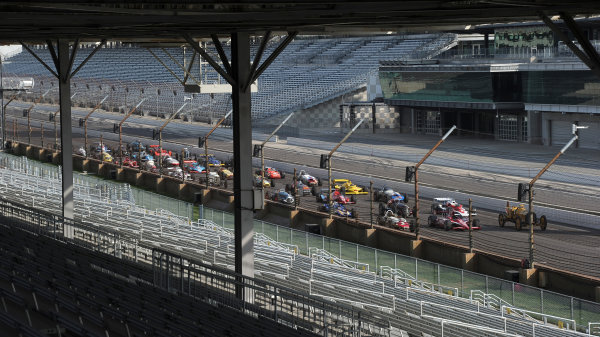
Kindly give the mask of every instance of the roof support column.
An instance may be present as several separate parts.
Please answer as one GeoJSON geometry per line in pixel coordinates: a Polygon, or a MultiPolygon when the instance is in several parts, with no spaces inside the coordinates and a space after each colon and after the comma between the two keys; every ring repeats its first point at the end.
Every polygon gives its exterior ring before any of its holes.
{"type": "MultiPolygon", "coordinates": [[[[235,271],[245,276],[254,277],[253,234],[253,201],[252,166],[251,92],[250,86],[245,85],[251,73],[250,56],[250,42],[248,33],[234,33],[231,40],[232,76],[235,82],[232,86],[233,126],[234,181],[235,247],[235,271]]],[[[241,288],[236,290],[238,297],[241,297],[241,288]]]]}
{"type": "MultiPolygon", "coordinates": [[[[60,115],[62,155],[62,186],[63,216],[66,221],[73,220],[74,216],[73,185],[73,169],[71,112],[70,71],[72,64],[70,59],[69,42],[63,39],[58,39],[58,69],[59,93],[60,115]]],[[[73,238],[73,227],[64,223],[64,236],[67,238],[73,238]]],[[[77,43],[74,44],[73,59],[78,47],[77,43]]]]}

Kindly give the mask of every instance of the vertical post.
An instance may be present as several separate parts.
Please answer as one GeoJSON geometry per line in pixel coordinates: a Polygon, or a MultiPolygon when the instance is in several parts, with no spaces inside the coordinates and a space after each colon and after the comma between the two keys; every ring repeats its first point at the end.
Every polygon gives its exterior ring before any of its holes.
{"type": "Polygon", "coordinates": [[[184,162],[185,158],[184,156],[185,152],[183,148],[181,151],[181,156],[180,165],[182,172],[182,183],[185,183],[185,177],[184,162]]]}
{"type": "MultiPolygon", "coordinates": [[[[63,210],[62,214],[66,221],[63,228],[65,238],[73,238],[73,228],[70,224],[74,217],[73,184],[73,167],[72,144],[71,108],[70,81],[70,53],[68,40],[60,39],[58,41],[59,86],[60,118],[61,129],[62,159],[62,192],[63,210]]],[[[73,54],[78,47],[76,43],[73,47],[73,54]]]]}
{"type": "MultiPolygon", "coordinates": [[[[232,85],[234,165],[234,203],[235,225],[234,231],[235,253],[235,271],[245,276],[254,277],[253,219],[252,157],[251,102],[250,87],[245,82],[250,76],[250,48],[248,32],[233,33],[231,42],[232,68],[232,76],[235,81],[232,85]]],[[[236,288],[236,296],[241,299],[245,291],[241,285],[236,288]]],[[[246,298],[246,302],[252,299],[246,298]]]]}
{"type": "Polygon", "coordinates": [[[163,177],[162,176],[162,130],[159,130],[159,149],[158,162],[158,166],[159,176],[163,177]]]}
{"type": "Polygon", "coordinates": [[[13,141],[18,140],[17,126],[16,119],[13,119],[13,141]]]}
{"type": "Polygon", "coordinates": [[[44,122],[42,122],[44,121],[40,122],[41,139],[41,146],[43,149],[44,145],[44,122]]]}
{"type": "Polygon", "coordinates": [[[84,145],[85,155],[85,159],[87,159],[89,150],[88,147],[87,127],[87,117],[84,122],[84,145]]]}
{"type": "MultiPolygon", "coordinates": [[[[138,166],[138,171],[141,172],[142,166],[141,149],[141,142],[140,140],[138,147],[138,156],[137,160],[138,166]]],[[[86,153],[87,155],[87,152],[86,153]]]]}
{"type": "Polygon", "coordinates": [[[370,189],[369,187],[370,195],[370,219],[371,229],[373,226],[373,207],[374,209],[373,200],[373,181],[370,181],[370,189]]]}
{"type": "Polygon", "coordinates": [[[469,216],[468,220],[469,228],[469,252],[472,253],[473,251],[473,245],[472,226],[472,200],[473,199],[469,198],[469,216]]]}
{"type": "Polygon", "coordinates": [[[415,181],[415,185],[414,183],[415,189],[415,210],[414,214],[415,220],[415,232],[416,240],[420,240],[420,235],[419,214],[419,198],[418,177],[418,167],[415,167],[414,177],[415,181]]]}
{"type": "Polygon", "coordinates": [[[327,194],[328,210],[329,217],[331,220],[332,216],[332,208],[333,206],[331,197],[332,189],[332,179],[331,174],[332,176],[331,161],[331,156],[328,156],[327,160],[328,172],[328,196],[327,194]]]}
{"type": "Polygon", "coordinates": [[[206,186],[207,192],[209,189],[209,167],[210,167],[208,159],[208,150],[207,139],[206,137],[204,141],[205,159],[205,167],[206,186]]]}
{"type": "Polygon", "coordinates": [[[299,202],[299,198],[297,186],[297,170],[298,169],[294,168],[293,177],[293,185],[292,185],[294,200],[294,209],[297,210],[298,202],[299,202]]]}
{"type": "Polygon", "coordinates": [[[264,198],[264,181],[265,177],[264,170],[265,169],[264,162],[264,145],[261,145],[260,149],[261,151],[261,181],[262,181],[261,186],[262,194],[264,198]]]}
{"type": "Polygon", "coordinates": [[[529,198],[529,212],[527,215],[527,220],[529,224],[530,229],[529,242],[529,252],[530,268],[534,268],[534,226],[533,211],[534,213],[533,206],[533,184],[529,184],[529,192],[528,190],[529,198]]]}
{"type": "Polygon", "coordinates": [[[56,114],[54,114],[53,123],[54,121],[54,129],[55,139],[54,148],[57,149],[58,149],[58,134],[56,118],[56,114]]]}

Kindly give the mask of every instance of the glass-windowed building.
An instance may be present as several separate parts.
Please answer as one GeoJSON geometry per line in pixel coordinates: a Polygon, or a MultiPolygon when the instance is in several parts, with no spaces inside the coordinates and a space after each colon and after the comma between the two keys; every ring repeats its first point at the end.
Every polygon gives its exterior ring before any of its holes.
{"type": "MultiPolygon", "coordinates": [[[[456,124],[463,135],[548,145],[562,145],[572,137],[572,124],[587,125],[588,129],[581,133],[576,147],[600,149],[600,77],[594,74],[561,43],[554,36],[548,28],[540,24],[530,25],[521,24],[514,26],[488,27],[479,42],[472,38],[466,39],[462,45],[459,37],[455,47],[431,59],[407,61],[403,60],[381,62],[379,76],[384,102],[398,111],[401,132],[428,134],[439,134],[456,124]]],[[[600,42],[592,39],[598,36],[600,21],[585,24],[585,31],[594,46],[600,46],[600,42]]]]}

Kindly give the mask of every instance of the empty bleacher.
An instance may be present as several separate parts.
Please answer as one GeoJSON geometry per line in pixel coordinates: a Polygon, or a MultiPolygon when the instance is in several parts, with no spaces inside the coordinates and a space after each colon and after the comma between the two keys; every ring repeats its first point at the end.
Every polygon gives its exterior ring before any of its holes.
{"type": "MultiPolygon", "coordinates": [[[[435,34],[411,36],[383,36],[332,38],[299,37],[295,39],[261,76],[258,82],[260,90],[252,95],[253,117],[258,120],[301,108],[312,106],[365,86],[369,74],[377,71],[380,60],[402,58],[439,37],[435,34]]],[[[127,110],[136,105],[143,96],[147,98],[139,110],[154,114],[174,113],[183,103],[185,94],[181,85],[145,48],[122,46],[100,49],[73,79],[74,104],[93,106],[105,96],[110,96],[103,107],[108,110],[127,110]]],[[[9,74],[35,77],[38,85],[36,92],[26,97],[33,101],[45,87],[51,88],[53,80],[46,69],[28,52],[23,52],[8,59],[4,64],[4,71],[9,74]]],[[[197,116],[222,115],[230,109],[229,94],[202,94],[193,96],[191,103],[182,113],[197,116]]],[[[159,56],[167,66],[183,79],[183,73],[169,55],[183,65],[184,55],[183,48],[169,48],[164,51],[153,47],[152,52],[159,56]]],[[[226,83],[208,66],[203,63],[201,75],[196,70],[195,77],[205,83],[226,83]]],[[[33,50],[48,64],[52,64],[50,54],[46,48],[41,47],[33,50]]],[[[75,61],[76,66],[93,50],[90,46],[80,50],[75,61]]],[[[276,47],[277,43],[270,43],[264,55],[269,55],[276,47]]],[[[57,93],[52,93],[48,101],[57,102],[57,93]]],[[[211,43],[206,47],[213,55],[217,54],[211,43]]],[[[225,43],[224,49],[230,59],[230,47],[225,43]]],[[[185,58],[189,62],[191,54],[189,47],[185,58]]],[[[255,51],[259,43],[254,43],[251,49],[255,51]]]]}
{"type": "MultiPolygon", "coordinates": [[[[2,224],[20,227],[89,248],[85,253],[63,253],[57,257],[50,253],[42,253],[35,237],[22,240],[25,244],[15,239],[18,253],[13,253],[8,249],[3,263],[9,263],[3,270],[14,270],[3,276],[3,301],[12,303],[1,323],[12,329],[32,328],[31,315],[39,311],[34,303],[23,302],[33,296],[30,290],[17,291],[10,274],[23,276],[24,280],[33,280],[41,274],[58,279],[42,267],[27,271],[23,266],[36,265],[30,259],[40,260],[45,267],[54,263],[63,264],[63,273],[89,274],[103,280],[108,275],[96,275],[100,270],[112,277],[150,291],[145,285],[151,284],[170,291],[208,299],[214,286],[219,292],[216,296],[228,303],[235,298],[223,290],[233,291],[235,283],[228,282],[233,277],[233,231],[203,219],[194,222],[162,210],[148,211],[132,203],[126,190],[97,192],[93,186],[76,186],[75,239],[64,239],[60,217],[32,209],[40,206],[49,211],[59,212],[59,198],[54,197],[61,185],[56,175],[39,179],[38,172],[22,163],[12,166],[14,170],[0,169],[0,190],[5,197],[0,200],[2,224]],[[119,268],[110,265],[120,257],[119,268]],[[81,259],[93,255],[94,261],[81,259]],[[18,292],[21,299],[12,295],[18,292]]],[[[277,242],[261,234],[255,234],[255,278],[252,282],[267,282],[269,290],[253,287],[254,299],[250,304],[259,306],[252,312],[263,312],[270,318],[272,307],[285,308],[280,314],[293,326],[306,328],[327,316],[327,323],[322,324],[343,335],[359,329],[363,336],[402,335],[404,330],[412,335],[456,336],[582,336],[573,320],[530,312],[511,306],[490,294],[472,290],[470,298],[461,297],[457,289],[415,280],[409,274],[388,268],[372,271],[364,264],[340,259],[320,249],[311,248],[308,256],[300,255],[296,246],[277,242]],[[341,309],[332,310],[333,316],[305,308],[306,302],[321,298],[326,303],[337,303],[341,309]],[[347,307],[363,311],[363,323],[357,327],[353,316],[346,313],[347,307]],[[303,297],[302,305],[294,299],[303,297]],[[284,315],[297,314],[295,319],[284,315]]],[[[71,316],[64,318],[48,314],[35,320],[44,324],[59,322],[58,328],[73,329],[72,320],[91,320],[90,326],[101,332],[108,323],[102,322],[94,312],[86,312],[67,303],[53,311],[71,316]]],[[[68,284],[59,290],[83,300],[92,295],[75,293],[68,284]]],[[[7,238],[23,236],[7,226],[7,238]]],[[[133,307],[128,309],[141,319],[148,315],[133,307]]],[[[81,280],[77,289],[100,283],[81,280]]],[[[116,330],[125,328],[113,321],[116,330]]],[[[49,240],[40,236],[40,242],[49,240]]],[[[108,302],[109,307],[119,306],[108,302]]],[[[143,307],[148,304],[135,302],[143,307]]],[[[173,329],[173,324],[164,327],[173,329]]]]}

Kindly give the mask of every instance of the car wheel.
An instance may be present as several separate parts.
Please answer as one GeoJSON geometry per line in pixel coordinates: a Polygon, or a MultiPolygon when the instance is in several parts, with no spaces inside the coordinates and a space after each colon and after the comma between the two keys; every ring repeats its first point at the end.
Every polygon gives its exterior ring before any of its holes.
{"type": "Polygon", "coordinates": [[[322,186],[322,182],[320,178],[317,178],[317,184],[318,186],[322,186]]]}
{"type": "Polygon", "coordinates": [[[409,201],[407,194],[402,194],[404,199],[403,198],[404,203],[408,203],[409,201]]]}
{"type": "Polygon", "coordinates": [[[433,227],[435,223],[436,219],[436,217],[432,215],[428,217],[428,225],[431,227],[433,227]]]}
{"type": "Polygon", "coordinates": [[[539,224],[542,231],[545,231],[547,227],[547,219],[545,215],[542,215],[539,220],[539,224]]]}
{"type": "Polygon", "coordinates": [[[473,219],[472,226],[473,227],[480,227],[480,221],[479,219],[475,219],[474,221],[473,219]]]}
{"type": "Polygon", "coordinates": [[[521,219],[520,217],[516,217],[515,222],[515,229],[518,231],[520,231],[522,227],[521,219]]]}
{"type": "Polygon", "coordinates": [[[451,222],[448,220],[447,219],[444,223],[444,228],[447,232],[448,231],[451,229],[451,222]]]}
{"type": "Polygon", "coordinates": [[[409,222],[409,228],[410,232],[414,232],[415,230],[414,222],[409,222]]]}
{"type": "Polygon", "coordinates": [[[407,218],[409,215],[409,207],[405,205],[403,205],[400,210],[400,212],[403,218],[407,218]]]}
{"type": "Polygon", "coordinates": [[[275,188],[275,180],[271,179],[271,187],[274,188],[275,188]]]}
{"type": "Polygon", "coordinates": [[[501,214],[498,215],[498,222],[500,227],[504,227],[506,221],[505,216],[505,215],[501,213],[501,214]]]}
{"type": "Polygon", "coordinates": [[[356,201],[354,196],[353,194],[350,198],[350,202],[355,203],[356,201]]]}
{"type": "Polygon", "coordinates": [[[290,184],[286,184],[285,187],[285,191],[288,192],[292,191],[292,186],[290,184]]]}
{"type": "Polygon", "coordinates": [[[381,203],[379,203],[379,215],[382,216],[385,214],[386,207],[381,203]]]}
{"type": "Polygon", "coordinates": [[[281,179],[284,179],[285,177],[285,173],[281,172],[280,173],[281,179]]]}

